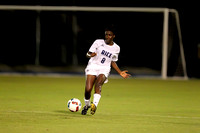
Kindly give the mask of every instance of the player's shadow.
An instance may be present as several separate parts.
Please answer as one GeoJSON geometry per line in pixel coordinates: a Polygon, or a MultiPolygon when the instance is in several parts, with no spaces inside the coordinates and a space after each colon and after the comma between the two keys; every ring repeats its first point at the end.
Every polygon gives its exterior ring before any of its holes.
{"type": "MultiPolygon", "coordinates": [[[[68,111],[64,110],[56,110],[53,112],[59,113],[63,115],[63,114],[69,117],[81,117],[84,115],[81,115],[81,111],[75,112],[68,111]]],[[[89,116],[88,113],[87,115],[89,116]]]]}

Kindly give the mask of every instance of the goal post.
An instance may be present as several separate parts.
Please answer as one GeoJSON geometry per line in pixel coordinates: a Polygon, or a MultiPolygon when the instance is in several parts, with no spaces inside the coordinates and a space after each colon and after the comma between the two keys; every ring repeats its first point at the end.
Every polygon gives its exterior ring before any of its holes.
{"type": "Polygon", "coordinates": [[[181,62],[183,69],[183,77],[184,79],[188,79],[187,73],[186,64],[185,58],[183,45],[181,32],[179,16],[178,11],[174,9],[164,9],[164,13],[163,30],[163,38],[162,47],[163,45],[162,54],[162,70],[161,74],[163,79],[166,79],[167,77],[167,73],[168,57],[168,33],[169,35],[168,31],[169,27],[168,28],[169,24],[169,13],[173,13],[175,16],[176,26],[178,33],[179,44],[180,50],[181,62]]]}
{"type": "MultiPolygon", "coordinates": [[[[161,78],[164,79],[170,78],[167,76],[168,56],[168,48],[169,20],[169,13],[173,13],[175,16],[176,25],[178,33],[180,51],[181,63],[183,70],[183,77],[184,79],[188,79],[186,65],[185,57],[184,52],[182,39],[181,32],[179,16],[177,10],[173,9],[165,8],[151,8],[143,7],[145,8],[139,7],[93,7],[73,6],[30,6],[10,5],[0,5],[0,10],[24,10],[39,11],[37,12],[44,11],[70,11],[77,12],[75,11],[88,12],[144,12],[149,13],[147,12],[154,13],[163,13],[163,26],[162,45],[162,57],[161,74],[161,78]]],[[[40,40],[40,25],[37,25],[36,28],[36,49],[36,64],[39,64],[39,50],[40,40]]],[[[38,17],[37,20],[37,24],[40,24],[40,21],[38,17]]],[[[76,29],[74,26],[72,29],[76,29]]],[[[78,31],[72,31],[75,33],[78,31]]],[[[75,58],[77,58],[76,55],[75,58]]]]}
{"type": "Polygon", "coordinates": [[[180,23],[178,11],[174,9],[170,9],[170,12],[174,13],[175,17],[176,25],[178,33],[179,42],[180,50],[181,61],[183,69],[183,71],[184,79],[188,79],[187,71],[186,67],[186,63],[184,51],[182,37],[180,23]]]}

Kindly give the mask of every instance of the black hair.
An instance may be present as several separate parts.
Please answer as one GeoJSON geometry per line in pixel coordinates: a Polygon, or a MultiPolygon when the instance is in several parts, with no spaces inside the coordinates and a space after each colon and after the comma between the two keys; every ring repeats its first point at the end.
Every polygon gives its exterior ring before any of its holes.
{"type": "Polygon", "coordinates": [[[105,28],[105,31],[112,31],[114,35],[115,33],[116,35],[116,28],[114,24],[112,24],[108,26],[105,28]]]}

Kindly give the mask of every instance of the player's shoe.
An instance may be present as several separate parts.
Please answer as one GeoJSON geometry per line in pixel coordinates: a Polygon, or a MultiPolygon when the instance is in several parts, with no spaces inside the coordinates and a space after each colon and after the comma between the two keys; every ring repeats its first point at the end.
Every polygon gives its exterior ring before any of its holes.
{"type": "Polygon", "coordinates": [[[81,114],[84,115],[86,115],[88,110],[90,107],[91,106],[86,106],[86,104],[82,110],[81,114]]]}
{"type": "Polygon", "coordinates": [[[97,108],[95,104],[92,103],[90,107],[91,107],[91,114],[94,115],[95,113],[97,108]]]}

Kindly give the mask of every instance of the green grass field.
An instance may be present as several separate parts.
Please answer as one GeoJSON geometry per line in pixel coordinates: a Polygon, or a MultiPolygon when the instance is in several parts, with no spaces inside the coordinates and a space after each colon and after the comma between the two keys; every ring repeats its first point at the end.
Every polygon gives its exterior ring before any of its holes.
{"type": "Polygon", "coordinates": [[[171,80],[143,79],[131,78],[126,80],[119,78],[110,78],[108,83],[103,86],[102,92],[102,96],[95,115],[91,115],[89,114],[85,116],[81,115],[80,111],[75,113],[71,112],[67,109],[67,101],[74,97],[80,99],[83,105],[85,80],[84,76],[80,77],[76,76],[68,77],[24,76],[10,76],[0,75],[0,133],[71,133],[75,132],[80,133],[200,133],[200,80],[171,80]]]}

